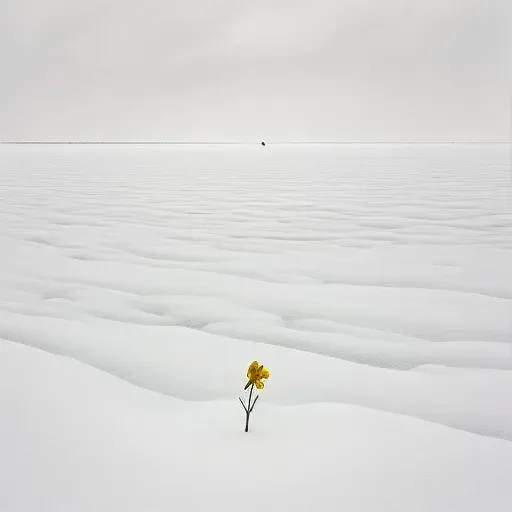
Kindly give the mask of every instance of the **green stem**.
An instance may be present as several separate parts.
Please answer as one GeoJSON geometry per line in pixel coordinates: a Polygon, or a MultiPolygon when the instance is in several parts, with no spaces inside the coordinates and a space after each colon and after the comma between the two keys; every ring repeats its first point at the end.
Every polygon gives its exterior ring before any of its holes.
{"type": "Polygon", "coordinates": [[[250,390],[249,397],[248,406],[246,410],[246,417],[245,432],[248,432],[249,424],[249,420],[251,409],[251,400],[254,387],[254,384],[252,384],[250,390]]]}
{"type": "Polygon", "coordinates": [[[251,414],[257,401],[259,397],[259,395],[257,395],[249,411],[251,414]]]}

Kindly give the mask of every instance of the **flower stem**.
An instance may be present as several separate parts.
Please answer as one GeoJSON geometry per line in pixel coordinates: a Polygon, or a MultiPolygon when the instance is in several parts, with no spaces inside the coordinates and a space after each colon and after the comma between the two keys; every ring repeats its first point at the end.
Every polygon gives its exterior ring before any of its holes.
{"type": "Polygon", "coordinates": [[[251,406],[251,400],[254,387],[254,384],[252,384],[250,390],[249,397],[248,406],[246,409],[246,417],[245,432],[248,432],[249,426],[249,419],[251,411],[252,411],[251,406]]]}

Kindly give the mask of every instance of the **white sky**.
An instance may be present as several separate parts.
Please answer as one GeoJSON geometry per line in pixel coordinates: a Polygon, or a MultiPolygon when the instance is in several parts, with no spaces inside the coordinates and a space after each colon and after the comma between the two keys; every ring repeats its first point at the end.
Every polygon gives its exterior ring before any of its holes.
{"type": "Polygon", "coordinates": [[[3,15],[0,24],[0,139],[5,140],[312,140],[510,140],[511,115],[512,1],[503,0],[180,0],[0,0],[3,15]]]}

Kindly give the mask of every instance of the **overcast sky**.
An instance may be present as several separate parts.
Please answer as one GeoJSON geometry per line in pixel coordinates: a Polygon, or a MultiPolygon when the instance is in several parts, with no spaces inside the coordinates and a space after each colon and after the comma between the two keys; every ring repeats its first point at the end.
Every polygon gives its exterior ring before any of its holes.
{"type": "Polygon", "coordinates": [[[0,24],[0,140],[166,140],[170,141],[309,140],[313,141],[424,140],[510,141],[511,115],[512,1],[506,0],[105,0],[0,0],[3,15],[0,24]]]}

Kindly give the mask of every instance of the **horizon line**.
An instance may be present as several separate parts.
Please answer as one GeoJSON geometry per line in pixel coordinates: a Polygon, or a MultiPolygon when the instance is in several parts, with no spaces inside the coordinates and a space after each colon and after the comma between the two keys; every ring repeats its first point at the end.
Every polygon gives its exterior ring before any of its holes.
{"type": "Polygon", "coordinates": [[[413,141],[388,140],[362,141],[284,141],[280,140],[274,141],[172,141],[103,141],[57,140],[35,140],[23,141],[16,140],[12,141],[0,141],[1,145],[62,145],[66,144],[79,145],[254,145],[259,145],[263,142],[266,144],[288,144],[297,145],[301,144],[314,145],[325,145],[329,144],[334,145],[365,144],[511,144],[511,141],[466,141],[462,140],[452,141],[437,141],[433,140],[413,141]]]}

